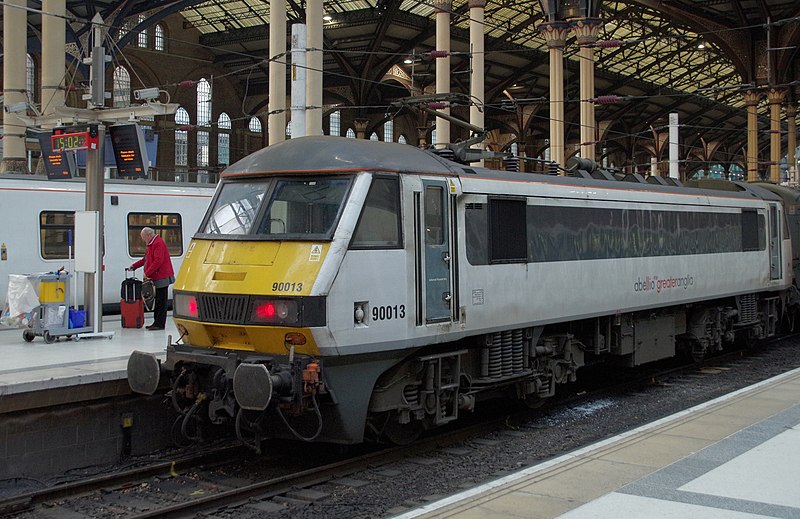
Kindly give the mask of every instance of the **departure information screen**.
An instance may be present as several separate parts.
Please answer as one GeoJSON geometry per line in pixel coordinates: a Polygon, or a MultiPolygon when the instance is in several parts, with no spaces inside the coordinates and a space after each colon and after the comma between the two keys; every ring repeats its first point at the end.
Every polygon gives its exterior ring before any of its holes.
{"type": "Polygon", "coordinates": [[[118,177],[141,177],[146,178],[148,173],[146,165],[146,152],[144,149],[144,140],[141,128],[136,124],[111,125],[109,131],[117,167],[117,173],[118,177]]]}

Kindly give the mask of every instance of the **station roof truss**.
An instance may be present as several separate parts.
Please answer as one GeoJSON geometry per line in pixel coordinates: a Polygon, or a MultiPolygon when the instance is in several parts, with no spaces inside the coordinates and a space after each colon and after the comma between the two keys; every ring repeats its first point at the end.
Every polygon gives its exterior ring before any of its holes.
{"type": "MultiPolygon", "coordinates": [[[[621,41],[621,45],[596,47],[596,97],[605,96],[609,104],[598,105],[596,119],[609,121],[620,139],[632,139],[665,126],[669,112],[679,112],[682,124],[693,128],[690,140],[741,145],[747,137],[743,93],[748,90],[786,89],[790,103],[800,96],[800,3],[795,0],[602,0],[598,15],[603,21],[599,42],[621,41]]],[[[434,0],[325,0],[324,49],[324,86],[330,92],[342,93],[342,104],[360,107],[386,107],[392,99],[410,95],[408,88],[386,78],[397,65],[409,77],[413,88],[422,91],[435,83],[435,60],[428,54],[435,49],[434,0]]],[[[215,63],[253,93],[266,95],[269,18],[269,0],[112,0],[66,0],[69,13],[84,21],[99,11],[115,31],[131,18],[146,15],[132,30],[155,24],[169,14],[181,13],[184,28],[200,32],[200,42],[213,54],[215,63]]],[[[507,103],[542,105],[533,117],[547,119],[549,61],[547,45],[538,28],[546,19],[538,0],[487,0],[484,22],[487,120],[513,119],[507,103]]],[[[451,12],[452,61],[452,90],[469,93],[469,0],[453,0],[451,12]]],[[[565,52],[566,120],[579,120],[579,52],[571,32],[565,52]]],[[[287,0],[288,24],[305,21],[305,3],[301,0],[287,0]]],[[[569,127],[568,141],[577,137],[578,122],[569,127]]],[[[72,23],[77,38],[89,30],[72,23]]],[[[768,121],[762,114],[761,128],[767,129],[768,121]]],[[[35,27],[37,14],[30,14],[31,22],[35,27]]],[[[767,96],[761,96],[763,115],[767,96]]]]}

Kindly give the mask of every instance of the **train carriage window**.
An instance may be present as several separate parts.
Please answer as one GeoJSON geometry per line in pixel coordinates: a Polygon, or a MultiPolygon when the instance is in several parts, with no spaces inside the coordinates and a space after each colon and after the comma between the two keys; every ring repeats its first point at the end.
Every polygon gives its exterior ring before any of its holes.
{"type": "Polygon", "coordinates": [[[48,260],[69,259],[69,235],[71,231],[74,236],[74,211],[67,212],[49,211],[44,211],[40,213],[40,249],[42,258],[48,260]]]}
{"type": "Polygon", "coordinates": [[[223,184],[213,203],[209,218],[201,229],[201,233],[227,235],[239,235],[248,234],[253,226],[258,208],[265,194],[271,183],[270,181],[260,181],[258,182],[231,182],[223,184]]]}
{"type": "Polygon", "coordinates": [[[490,199],[489,210],[490,232],[490,262],[495,263],[527,262],[526,200],[490,199]]]}
{"type": "Polygon", "coordinates": [[[401,248],[400,211],[400,198],[399,183],[397,178],[384,178],[376,177],[372,182],[350,246],[351,249],[392,248],[401,248]]]}
{"type": "Polygon", "coordinates": [[[170,256],[181,256],[183,252],[182,223],[180,214],[176,213],[128,213],[128,249],[131,257],[141,257],[145,255],[146,245],[141,239],[140,232],[145,227],[151,227],[164,241],[168,249],[170,256]]]}

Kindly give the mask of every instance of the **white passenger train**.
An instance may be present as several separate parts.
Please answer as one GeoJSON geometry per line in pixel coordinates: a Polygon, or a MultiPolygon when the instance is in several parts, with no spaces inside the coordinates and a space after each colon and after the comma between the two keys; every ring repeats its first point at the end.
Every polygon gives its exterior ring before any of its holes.
{"type": "Polygon", "coordinates": [[[581,366],[607,361],[633,366],[672,356],[682,349],[698,358],[739,338],[746,341],[775,335],[794,302],[791,241],[782,197],[756,185],[730,184],[727,191],[608,180],[504,172],[462,166],[411,146],[329,137],[305,137],[270,146],[228,167],[200,230],[192,242],[175,286],[175,319],[182,341],[169,346],[164,366],[151,354],[136,352],[129,359],[128,376],[133,390],[150,395],[157,390],[162,369],[171,374],[172,400],[179,414],[173,430],[195,439],[199,423],[235,421],[238,437],[290,436],[345,443],[383,436],[399,443],[414,437],[423,429],[446,424],[487,398],[506,397],[537,405],[554,394],[556,385],[574,379],[581,366]]]}
{"type": "MultiPolygon", "coordinates": [[[[145,247],[139,236],[141,228],[148,226],[153,228],[163,237],[169,248],[175,270],[178,271],[190,240],[203,217],[214,190],[214,186],[116,180],[106,180],[104,200],[105,239],[103,299],[104,310],[111,311],[118,309],[121,283],[125,268],[144,255],[145,247]]],[[[31,274],[54,271],[62,267],[71,272],[69,238],[74,230],[74,212],[85,208],[85,183],[82,179],[66,180],[48,180],[44,177],[25,175],[1,175],[0,180],[0,300],[0,306],[6,302],[8,274],[31,274]]],[[[73,281],[79,306],[83,304],[83,275],[78,275],[73,281]]]]}

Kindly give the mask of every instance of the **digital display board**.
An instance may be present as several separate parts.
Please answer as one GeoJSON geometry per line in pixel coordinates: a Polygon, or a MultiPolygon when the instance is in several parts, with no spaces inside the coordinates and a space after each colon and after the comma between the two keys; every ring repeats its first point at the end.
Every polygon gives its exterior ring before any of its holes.
{"type": "Polygon", "coordinates": [[[37,132],[36,136],[40,146],[46,172],[49,179],[56,179],[71,178],[76,170],[76,165],[74,155],[52,150],[52,140],[51,142],[52,132],[37,132]]]}
{"type": "Polygon", "coordinates": [[[138,124],[125,124],[111,126],[109,130],[112,146],[117,167],[117,177],[133,177],[146,178],[148,175],[148,168],[149,164],[145,145],[143,132],[141,128],[138,124]]]}
{"type": "Polygon", "coordinates": [[[85,149],[89,149],[91,141],[88,130],[87,132],[54,134],[51,138],[52,149],[56,151],[67,151],[85,149]]]}

